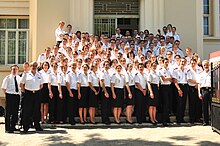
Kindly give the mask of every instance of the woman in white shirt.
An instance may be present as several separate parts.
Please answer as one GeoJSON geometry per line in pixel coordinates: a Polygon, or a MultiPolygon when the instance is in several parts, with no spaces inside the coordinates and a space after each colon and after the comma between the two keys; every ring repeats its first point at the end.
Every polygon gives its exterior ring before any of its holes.
{"type": "Polygon", "coordinates": [[[89,100],[89,106],[90,122],[93,124],[97,123],[95,121],[95,111],[98,106],[98,100],[100,88],[99,83],[99,76],[97,72],[98,68],[95,64],[92,64],[91,67],[91,72],[89,73],[88,80],[89,85],[90,89],[89,100]]]}
{"type": "Polygon", "coordinates": [[[127,70],[125,78],[126,82],[126,95],[125,99],[126,107],[126,112],[127,122],[130,124],[134,123],[132,121],[132,117],[133,109],[135,102],[135,89],[134,74],[132,74],[133,66],[130,62],[127,66],[127,70]]]}
{"type": "Polygon", "coordinates": [[[52,123],[56,122],[57,113],[56,112],[58,107],[57,106],[57,101],[59,97],[58,84],[58,64],[56,63],[51,64],[52,70],[49,76],[48,82],[49,96],[50,96],[49,103],[49,122],[52,123]]]}
{"type": "Polygon", "coordinates": [[[114,118],[116,123],[119,124],[120,122],[120,117],[123,106],[124,96],[125,77],[122,73],[122,66],[120,65],[116,65],[116,73],[113,74],[111,81],[111,89],[112,93],[113,101],[112,100],[113,112],[114,118]]]}
{"type": "Polygon", "coordinates": [[[78,101],[79,112],[80,122],[81,124],[85,124],[85,122],[87,122],[86,118],[87,114],[88,102],[89,89],[88,78],[88,72],[89,68],[88,64],[84,64],[82,67],[83,70],[82,73],[79,74],[78,79],[78,95],[79,103],[78,101]]]}
{"type": "Polygon", "coordinates": [[[159,76],[156,72],[157,67],[157,63],[155,62],[154,61],[151,65],[151,70],[149,74],[147,79],[148,83],[148,87],[150,94],[150,96],[148,102],[149,108],[149,112],[150,120],[152,124],[156,124],[157,123],[156,116],[156,108],[158,105],[159,89],[159,76]]]}
{"type": "Polygon", "coordinates": [[[49,95],[48,85],[48,81],[50,74],[50,69],[49,71],[50,66],[48,62],[43,62],[41,68],[43,69],[38,73],[40,73],[43,79],[43,88],[41,90],[41,121],[42,123],[46,123],[47,121],[48,111],[49,95]]]}

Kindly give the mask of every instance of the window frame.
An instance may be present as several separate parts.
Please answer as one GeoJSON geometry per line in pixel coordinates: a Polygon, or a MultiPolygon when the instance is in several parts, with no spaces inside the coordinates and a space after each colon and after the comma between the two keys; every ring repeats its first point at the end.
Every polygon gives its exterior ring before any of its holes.
{"type": "Polygon", "coordinates": [[[17,33],[15,35],[15,62],[12,64],[22,64],[24,63],[19,63],[19,32],[26,32],[26,51],[25,55],[26,57],[25,61],[28,61],[29,59],[29,38],[30,24],[30,20],[28,16],[0,16],[0,19],[16,19],[16,28],[0,28],[0,31],[5,31],[5,51],[4,55],[5,55],[4,63],[0,64],[1,66],[4,65],[11,65],[11,63],[9,63],[8,56],[9,56],[8,51],[8,39],[9,41],[8,34],[9,32],[13,32],[17,33]],[[28,28],[19,28],[19,19],[27,19],[29,20],[29,24],[28,28]]]}
{"type": "Polygon", "coordinates": [[[211,36],[211,25],[212,27],[211,22],[211,15],[210,17],[211,13],[211,2],[212,1],[208,0],[208,5],[209,9],[208,14],[205,14],[204,11],[204,0],[203,1],[203,36],[208,36],[206,37],[211,36]],[[208,34],[205,34],[204,27],[205,27],[204,24],[204,19],[205,17],[208,18],[208,34]]]}

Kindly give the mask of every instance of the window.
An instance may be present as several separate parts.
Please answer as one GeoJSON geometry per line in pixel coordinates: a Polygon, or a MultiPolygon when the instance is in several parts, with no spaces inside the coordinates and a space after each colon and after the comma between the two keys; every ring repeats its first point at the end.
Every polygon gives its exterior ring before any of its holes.
{"type": "Polygon", "coordinates": [[[208,0],[203,0],[203,27],[204,35],[210,35],[210,1],[208,0]]]}
{"type": "Polygon", "coordinates": [[[27,62],[28,48],[28,41],[29,23],[29,19],[23,18],[0,18],[0,65],[11,64],[23,64],[26,60],[27,62]]]}

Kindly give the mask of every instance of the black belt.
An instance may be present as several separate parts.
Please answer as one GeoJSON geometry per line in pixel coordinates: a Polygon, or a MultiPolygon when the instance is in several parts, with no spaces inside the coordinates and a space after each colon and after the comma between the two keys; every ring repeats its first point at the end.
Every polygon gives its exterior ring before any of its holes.
{"type": "Polygon", "coordinates": [[[203,87],[200,89],[205,90],[211,90],[211,87],[203,87]]]}
{"type": "Polygon", "coordinates": [[[20,94],[15,94],[7,93],[5,94],[12,95],[18,96],[19,95],[20,97],[20,94]]]}
{"type": "Polygon", "coordinates": [[[178,83],[178,85],[184,86],[188,84],[181,83],[178,83]]]}
{"type": "Polygon", "coordinates": [[[30,91],[32,90],[26,90],[25,88],[25,92],[28,93],[36,93],[40,91],[41,90],[36,90],[30,91]]]}

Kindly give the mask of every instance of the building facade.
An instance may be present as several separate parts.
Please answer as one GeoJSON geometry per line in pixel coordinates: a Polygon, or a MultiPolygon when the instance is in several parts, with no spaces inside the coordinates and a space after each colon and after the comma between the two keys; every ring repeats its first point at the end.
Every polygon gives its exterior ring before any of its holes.
{"type": "MultiPolygon", "coordinates": [[[[85,31],[94,34],[98,34],[105,33],[109,35],[113,34],[116,27],[121,27],[122,33],[127,30],[131,31],[135,29],[142,30],[148,29],[151,33],[157,33],[158,28],[162,29],[163,26],[169,23],[176,27],[181,39],[181,47],[184,51],[186,47],[191,47],[193,51],[198,53],[202,59],[208,59],[209,53],[219,50],[220,42],[220,0],[137,0],[0,0],[0,80],[2,81],[5,75],[10,74],[8,72],[10,64],[21,64],[26,61],[31,61],[36,60],[39,54],[44,51],[45,46],[52,46],[55,42],[55,30],[58,26],[58,22],[62,20],[66,22],[66,24],[72,24],[74,32],[78,30],[85,31]]],[[[0,97],[4,97],[1,92],[0,97]]]]}

